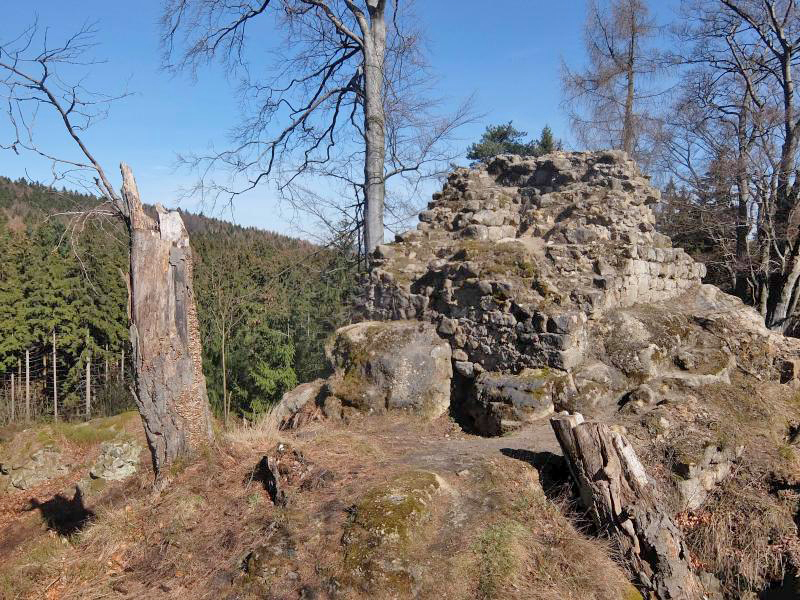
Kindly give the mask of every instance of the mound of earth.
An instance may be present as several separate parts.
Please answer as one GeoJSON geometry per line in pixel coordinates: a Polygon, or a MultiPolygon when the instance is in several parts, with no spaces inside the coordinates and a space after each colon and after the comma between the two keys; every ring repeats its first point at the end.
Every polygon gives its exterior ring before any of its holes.
{"type": "Polygon", "coordinates": [[[154,493],[144,472],[130,479],[120,502],[86,503],[93,516],[69,535],[38,535],[19,540],[0,566],[0,596],[18,598],[292,599],[416,598],[433,600],[586,598],[598,600],[634,600],[641,597],[611,558],[607,544],[581,533],[561,511],[567,473],[545,421],[505,438],[483,438],[467,435],[446,418],[435,420],[400,412],[320,423],[297,431],[280,432],[264,427],[230,431],[207,454],[172,471],[169,485],[154,493]],[[284,501],[274,503],[267,482],[275,482],[284,501]]]}
{"type": "Polygon", "coordinates": [[[455,171],[421,214],[419,226],[375,251],[357,312],[372,321],[416,319],[431,324],[451,345],[453,365],[451,412],[465,429],[484,435],[503,435],[560,411],[581,412],[586,418],[612,425],[627,436],[655,480],[672,516],[683,525],[696,568],[721,582],[721,592],[737,598],[756,593],[800,567],[796,521],[800,475],[796,434],[800,411],[796,381],[800,342],[766,330],[759,315],[739,300],[701,282],[706,268],[655,230],[653,209],[660,195],[623,152],[568,153],[560,152],[537,158],[501,156],[477,167],[455,171]]]}
{"type": "MultiPolygon", "coordinates": [[[[8,543],[0,578],[0,594],[26,598],[401,598],[502,599],[771,598],[798,597],[800,494],[800,342],[769,332],[752,309],[702,282],[705,269],[653,228],[657,192],[623,153],[556,153],[535,159],[501,156],[485,165],[455,171],[421,216],[418,228],[377,249],[356,310],[362,321],[338,331],[328,346],[332,375],[290,391],[271,415],[255,425],[229,431],[202,456],[173,468],[168,485],[153,491],[143,471],[123,482],[125,502],[84,502],[84,497],[62,498],[61,509],[84,505],[93,513],[67,534],[45,518],[39,527],[54,533],[8,543]]],[[[57,465],[84,465],[56,479],[64,486],[129,455],[121,446],[99,461],[100,439],[90,460],[60,446],[57,465]]]]}

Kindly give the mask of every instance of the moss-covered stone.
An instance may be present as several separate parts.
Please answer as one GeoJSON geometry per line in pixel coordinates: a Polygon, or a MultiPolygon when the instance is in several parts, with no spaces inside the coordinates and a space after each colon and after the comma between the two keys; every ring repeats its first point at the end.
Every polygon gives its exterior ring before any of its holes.
{"type": "Polygon", "coordinates": [[[413,564],[410,554],[410,548],[421,535],[422,526],[431,518],[431,502],[440,489],[439,479],[435,474],[425,471],[410,471],[393,478],[384,484],[372,488],[352,507],[350,520],[343,535],[344,553],[344,578],[359,588],[370,590],[383,590],[388,593],[407,597],[414,585],[413,564]]]}
{"type": "Polygon", "coordinates": [[[365,412],[381,413],[387,410],[407,410],[433,419],[446,412],[450,402],[450,381],[452,376],[451,349],[449,344],[438,336],[433,325],[414,321],[397,321],[388,323],[366,322],[341,328],[327,347],[328,357],[336,373],[329,381],[330,392],[344,404],[365,412]]]}
{"type": "Polygon", "coordinates": [[[475,380],[473,393],[468,399],[465,406],[466,412],[472,419],[475,430],[484,435],[500,435],[511,431],[523,425],[548,416],[554,412],[554,399],[559,399],[566,394],[566,374],[555,370],[545,369],[525,369],[517,375],[497,373],[484,373],[475,380]]]}
{"type": "Polygon", "coordinates": [[[460,246],[453,258],[457,260],[478,261],[483,276],[496,275],[516,276],[525,279],[530,279],[536,277],[538,271],[534,258],[524,245],[517,243],[509,243],[497,244],[496,242],[475,240],[460,241],[460,246]]]}

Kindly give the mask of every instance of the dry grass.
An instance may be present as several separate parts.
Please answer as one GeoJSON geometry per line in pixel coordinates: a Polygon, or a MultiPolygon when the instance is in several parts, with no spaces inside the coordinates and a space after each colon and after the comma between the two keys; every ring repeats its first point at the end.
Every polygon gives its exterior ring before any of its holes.
{"type": "Polygon", "coordinates": [[[714,385],[688,391],[698,399],[690,403],[675,403],[658,408],[673,425],[661,440],[653,441],[639,422],[625,423],[637,438],[637,448],[649,472],[659,481],[667,509],[676,514],[682,510],[675,485],[677,463],[699,461],[707,444],[728,448],[744,447],[743,453],[728,479],[715,488],[700,509],[691,513],[679,513],[677,519],[683,528],[695,564],[719,577],[729,597],[741,597],[746,593],[760,592],[771,582],[781,580],[797,546],[797,529],[794,518],[799,506],[800,494],[786,490],[776,493],[775,480],[800,482],[800,468],[794,452],[786,443],[787,425],[800,419],[800,407],[791,389],[773,382],[759,382],[737,373],[732,379],[732,385],[714,385]]]}
{"type": "Polygon", "coordinates": [[[692,516],[687,525],[687,541],[699,566],[716,574],[732,597],[740,597],[744,592],[764,589],[769,582],[783,579],[787,561],[787,542],[796,538],[797,533],[793,518],[793,509],[771,493],[765,477],[740,469],[735,475],[721,484],[699,513],[692,516]]]}
{"type": "Polygon", "coordinates": [[[489,600],[503,596],[498,593],[508,584],[527,554],[524,542],[527,532],[522,524],[513,520],[504,520],[486,528],[480,535],[475,545],[475,552],[478,556],[479,572],[477,591],[480,598],[489,600]]]}
{"type": "Polygon", "coordinates": [[[234,425],[224,432],[223,439],[231,446],[242,448],[257,448],[266,449],[284,439],[279,427],[280,423],[277,412],[274,408],[261,415],[254,423],[242,422],[234,425]]]}
{"type": "MultiPolygon", "coordinates": [[[[219,444],[175,472],[168,487],[154,492],[149,472],[143,472],[116,492],[118,501],[91,507],[97,515],[84,531],[65,542],[58,537],[40,548],[20,549],[0,579],[0,597],[96,600],[103,598],[241,598],[297,598],[302,586],[310,586],[320,599],[328,597],[325,590],[336,588],[342,600],[386,597],[384,588],[366,589],[357,581],[348,585],[344,540],[354,506],[395,475],[413,469],[436,471],[442,488],[429,503],[430,513],[404,547],[407,580],[420,600],[531,599],[576,598],[602,600],[631,600],[625,576],[609,557],[607,547],[577,532],[554,504],[545,498],[531,465],[472,444],[459,446],[470,454],[470,476],[454,475],[463,458],[452,448],[445,425],[397,417],[364,419],[350,425],[315,424],[299,433],[280,433],[271,414],[253,425],[239,426],[221,435],[219,444]],[[254,464],[279,440],[300,448],[313,466],[332,472],[330,483],[314,489],[290,488],[292,500],[286,509],[273,506],[262,486],[250,478],[254,464]],[[244,558],[255,548],[292,547],[292,554],[269,555],[265,564],[276,571],[264,578],[243,573],[244,558]]],[[[378,558],[393,566],[390,543],[378,558]]]]}
{"type": "Polygon", "coordinates": [[[509,465],[503,465],[502,469],[489,476],[491,492],[498,501],[488,526],[480,530],[473,547],[478,561],[473,570],[478,573],[476,597],[488,599],[523,598],[527,600],[641,600],[641,596],[630,584],[626,576],[611,558],[610,548],[602,541],[590,538],[578,531],[563,514],[570,511],[567,498],[548,500],[530,471],[519,471],[509,465]]]}

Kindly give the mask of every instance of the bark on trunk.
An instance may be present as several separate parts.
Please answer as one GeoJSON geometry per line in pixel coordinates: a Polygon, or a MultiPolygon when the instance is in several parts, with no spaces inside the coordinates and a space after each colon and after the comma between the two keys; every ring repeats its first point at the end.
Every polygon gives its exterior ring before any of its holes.
{"type": "Polygon", "coordinates": [[[224,328],[223,327],[221,338],[221,352],[222,374],[223,401],[224,423],[225,427],[228,427],[229,414],[229,410],[227,388],[226,361],[226,337],[224,328]]]}
{"type": "Polygon", "coordinates": [[[618,541],[625,558],[629,560],[643,586],[653,591],[657,598],[667,600],[703,598],[702,587],[689,565],[689,555],[680,530],[659,505],[657,489],[639,461],[632,447],[623,436],[598,423],[584,422],[582,416],[576,415],[559,415],[550,421],[566,458],[573,478],[579,489],[582,503],[589,512],[598,530],[614,536],[618,541]]]}
{"type": "Polygon", "coordinates": [[[634,149],[634,118],[633,114],[635,94],[635,53],[638,30],[635,11],[632,11],[630,18],[630,36],[628,52],[628,58],[626,66],[626,97],[624,111],[624,115],[622,137],[622,149],[631,156],[634,149]]]}
{"type": "Polygon", "coordinates": [[[738,197],[736,229],[736,245],[735,292],[742,300],[747,301],[748,280],[749,274],[747,267],[748,252],[747,239],[749,231],[748,224],[749,183],[747,163],[748,144],[746,130],[749,119],[749,110],[748,97],[746,93],[742,103],[742,108],[738,116],[738,128],[737,137],[738,147],[736,184],[738,197]]]}
{"type": "Polygon", "coordinates": [[[374,6],[370,5],[370,26],[363,37],[364,75],[365,161],[365,208],[364,225],[365,251],[369,254],[384,240],[385,164],[385,112],[383,99],[384,93],[384,69],[386,42],[386,27],[384,15],[385,2],[378,2],[374,6]]]}
{"type": "Polygon", "coordinates": [[[210,441],[212,432],[205,378],[202,371],[200,338],[192,282],[193,263],[188,234],[178,213],[165,211],[158,206],[158,223],[145,214],[133,176],[127,165],[121,164],[123,186],[122,193],[128,215],[131,238],[130,256],[132,361],[134,368],[136,400],[143,422],[156,476],[179,457],[195,451],[210,441]]]}
{"type": "Polygon", "coordinates": [[[775,221],[779,231],[785,232],[789,223],[789,219],[793,206],[793,199],[790,193],[790,180],[795,166],[797,139],[797,128],[794,115],[794,88],[792,67],[793,59],[793,53],[789,50],[785,50],[781,59],[783,102],[784,139],[781,150],[781,157],[778,176],[777,203],[775,221]]]}
{"type": "Polygon", "coordinates": [[[780,276],[778,288],[775,292],[777,296],[777,301],[769,317],[767,325],[772,329],[784,332],[789,324],[793,309],[796,303],[797,285],[800,278],[800,256],[797,254],[800,247],[795,246],[787,258],[787,273],[778,275],[780,276]]]}

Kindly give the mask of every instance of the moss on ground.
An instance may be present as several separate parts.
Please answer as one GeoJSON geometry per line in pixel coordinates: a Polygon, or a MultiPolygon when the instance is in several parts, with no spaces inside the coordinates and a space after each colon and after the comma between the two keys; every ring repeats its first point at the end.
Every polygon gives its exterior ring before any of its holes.
{"type": "Polygon", "coordinates": [[[346,525],[343,539],[345,544],[344,565],[345,577],[358,587],[365,589],[381,589],[389,593],[408,594],[415,583],[410,568],[409,546],[418,539],[419,527],[431,517],[431,500],[441,487],[435,474],[424,471],[410,471],[393,478],[386,483],[373,487],[351,509],[351,521],[346,525]]]}

